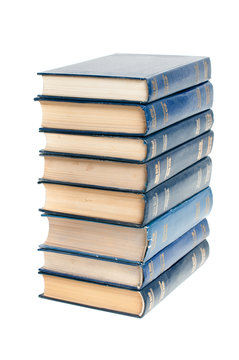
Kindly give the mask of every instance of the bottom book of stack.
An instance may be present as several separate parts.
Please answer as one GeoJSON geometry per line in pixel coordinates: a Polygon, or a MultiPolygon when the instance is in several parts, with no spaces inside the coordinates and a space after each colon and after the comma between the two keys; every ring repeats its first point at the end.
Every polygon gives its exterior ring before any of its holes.
{"type": "Polygon", "coordinates": [[[44,251],[45,265],[38,271],[44,276],[45,288],[44,293],[40,297],[124,314],[138,317],[142,317],[149,311],[205,262],[209,254],[209,245],[205,238],[209,233],[207,219],[203,220],[145,262],[129,262],[120,260],[80,254],[79,252],[53,248],[42,245],[39,250],[44,251]]]}

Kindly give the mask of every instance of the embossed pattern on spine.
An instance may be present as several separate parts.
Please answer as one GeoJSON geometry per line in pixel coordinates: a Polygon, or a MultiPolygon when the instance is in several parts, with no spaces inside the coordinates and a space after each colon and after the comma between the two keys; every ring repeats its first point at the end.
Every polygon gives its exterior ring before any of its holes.
{"type": "Polygon", "coordinates": [[[159,217],[147,225],[147,233],[148,245],[144,259],[144,262],[146,262],[165,247],[174,241],[187,231],[188,229],[193,227],[209,214],[212,207],[212,193],[209,187],[195,195],[181,204],[172,209],[159,217]],[[200,212],[198,212],[198,208],[200,208],[200,212]]]}
{"type": "Polygon", "coordinates": [[[209,81],[204,84],[201,84],[197,86],[167,97],[162,100],[157,100],[150,104],[144,106],[144,108],[147,124],[147,135],[160,130],[184,119],[207,110],[210,109],[213,103],[213,89],[212,85],[209,81]]]}
{"type": "Polygon", "coordinates": [[[214,132],[210,131],[173,149],[153,159],[146,163],[147,173],[148,182],[147,183],[146,191],[148,191],[175,175],[184,169],[190,166],[200,160],[206,156],[211,152],[213,144],[213,133],[214,132]]]}
{"type": "Polygon", "coordinates": [[[143,267],[144,280],[142,286],[146,286],[149,282],[153,280],[163,272],[173,265],[175,263],[182,257],[205,239],[209,234],[209,228],[208,223],[206,219],[204,219],[173,242],[164,248],[144,264],[143,267]]]}
{"type": "Polygon", "coordinates": [[[143,224],[147,224],[155,218],[161,215],[165,212],[165,204],[167,210],[168,210],[207,187],[210,184],[205,182],[207,176],[208,166],[211,162],[210,158],[206,158],[189,167],[173,177],[159,185],[155,188],[145,194],[145,215],[144,219],[143,224]],[[202,179],[199,185],[199,172],[202,172],[202,179]]]}
{"type": "Polygon", "coordinates": [[[147,151],[147,156],[146,160],[152,159],[160,155],[165,152],[170,150],[186,142],[191,140],[196,137],[211,129],[213,122],[213,114],[211,109],[206,111],[198,114],[188,118],[170,126],[163,129],[153,134],[146,137],[145,142],[148,148],[147,151]]]}
{"type": "Polygon", "coordinates": [[[198,61],[178,68],[172,69],[166,72],[153,77],[148,80],[148,86],[149,94],[148,101],[150,102],[155,100],[169,95],[174,93],[201,83],[206,81],[210,79],[211,75],[211,64],[209,58],[205,58],[198,61]]]}
{"type": "Polygon", "coordinates": [[[208,240],[204,240],[177,262],[167,270],[160,275],[153,281],[144,287],[141,291],[145,304],[145,308],[144,315],[159,303],[177,287],[200,267],[205,262],[209,255],[209,245],[207,241],[208,240]]]}

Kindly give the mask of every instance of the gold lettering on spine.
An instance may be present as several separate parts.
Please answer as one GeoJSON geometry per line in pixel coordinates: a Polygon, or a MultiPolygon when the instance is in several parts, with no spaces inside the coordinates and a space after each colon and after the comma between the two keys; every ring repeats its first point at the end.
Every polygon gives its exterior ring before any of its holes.
{"type": "Polygon", "coordinates": [[[151,81],[152,85],[153,95],[154,98],[156,98],[158,93],[158,86],[156,78],[153,78],[151,81]]]}
{"type": "Polygon", "coordinates": [[[199,73],[199,65],[197,62],[194,66],[195,70],[195,82],[198,83],[199,83],[200,78],[199,73]]]}
{"type": "Polygon", "coordinates": [[[194,228],[191,234],[192,234],[193,242],[193,243],[196,247],[197,241],[197,236],[196,231],[194,228]]]}
{"type": "Polygon", "coordinates": [[[148,265],[149,271],[150,281],[152,281],[154,272],[154,268],[153,261],[150,261],[148,265]]]}
{"type": "Polygon", "coordinates": [[[209,85],[205,85],[206,97],[206,104],[208,105],[210,102],[210,90],[209,85]]]}
{"type": "Polygon", "coordinates": [[[157,231],[155,231],[152,235],[151,250],[151,251],[155,249],[157,241],[157,231]]]}
{"type": "Polygon", "coordinates": [[[210,209],[210,198],[208,195],[206,198],[206,213],[209,213],[210,209]]]}
{"type": "Polygon", "coordinates": [[[164,188],[164,212],[168,207],[170,195],[170,189],[168,188],[164,188]]]}
{"type": "Polygon", "coordinates": [[[197,220],[199,218],[200,214],[200,202],[199,202],[197,203],[196,204],[196,216],[195,216],[197,220]]]}
{"type": "Polygon", "coordinates": [[[148,292],[149,302],[149,310],[151,310],[154,305],[154,293],[151,287],[148,292]]]}
{"type": "Polygon", "coordinates": [[[208,78],[208,63],[205,59],[203,62],[204,68],[204,79],[207,80],[208,78]]]}
{"type": "Polygon", "coordinates": [[[212,126],[213,119],[212,118],[212,114],[206,114],[206,122],[205,131],[209,130],[212,126]]]}
{"type": "Polygon", "coordinates": [[[156,192],[155,195],[153,197],[153,216],[156,217],[158,212],[158,195],[156,192]]]}
{"type": "Polygon", "coordinates": [[[205,184],[209,183],[211,174],[211,164],[207,164],[206,175],[205,180],[205,184]]]}
{"type": "Polygon", "coordinates": [[[160,288],[160,292],[159,303],[165,296],[165,290],[166,292],[165,282],[163,281],[161,282],[160,280],[158,283],[160,288]]]}
{"type": "Polygon", "coordinates": [[[166,75],[162,75],[163,80],[164,84],[164,94],[167,95],[169,91],[169,86],[168,77],[166,75]]]}
{"type": "Polygon", "coordinates": [[[196,128],[195,135],[199,135],[200,133],[200,118],[199,118],[197,119],[196,120],[196,128]]]}
{"type": "Polygon", "coordinates": [[[167,104],[162,102],[161,101],[161,106],[163,111],[164,117],[164,123],[165,125],[168,121],[168,113],[167,104]]]}
{"type": "Polygon", "coordinates": [[[163,234],[162,242],[166,242],[167,240],[168,228],[168,224],[166,223],[165,225],[164,223],[163,234]]]}
{"type": "Polygon", "coordinates": [[[200,160],[202,156],[203,150],[203,139],[199,142],[198,147],[198,151],[197,160],[200,160]]]}
{"type": "Polygon", "coordinates": [[[160,161],[158,161],[155,165],[155,179],[154,183],[157,184],[159,183],[160,179],[160,161]]]}
{"type": "Polygon", "coordinates": [[[192,273],[196,270],[197,266],[197,260],[196,255],[197,254],[193,253],[192,258],[192,273]]]}
{"type": "Polygon", "coordinates": [[[150,112],[152,124],[152,128],[153,128],[155,129],[157,124],[156,113],[154,106],[152,105],[150,108],[150,112]]]}
{"type": "Polygon", "coordinates": [[[211,152],[213,141],[213,137],[212,136],[208,136],[208,141],[206,155],[207,155],[211,152]]]}
{"type": "Polygon", "coordinates": [[[156,139],[152,140],[151,141],[151,147],[152,151],[151,154],[151,158],[155,157],[156,155],[157,148],[157,144],[156,139]]]}
{"type": "Polygon", "coordinates": [[[199,110],[201,107],[201,93],[199,88],[196,89],[197,99],[197,106],[199,110]]]}
{"type": "Polygon", "coordinates": [[[203,239],[207,238],[206,237],[206,233],[207,233],[206,229],[205,224],[201,224],[201,228],[203,235],[203,239]]]}
{"type": "Polygon", "coordinates": [[[197,180],[196,187],[197,189],[200,188],[202,180],[202,169],[200,168],[197,174],[198,176],[197,175],[197,180]]]}
{"type": "Polygon", "coordinates": [[[161,254],[160,255],[160,273],[162,273],[165,269],[165,260],[164,253],[163,253],[161,254]]]}
{"type": "Polygon", "coordinates": [[[170,174],[171,170],[172,161],[171,157],[167,157],[167,164],[165,176],[165,180],[170,174]]]}
{"type": "Polygon", "coordinates": [[[203,257],[201,259],[200,266],[205,262],[206,256],[206,252],[205,248],[201,248],[200,246],[201,257],[203,257]]]}
{"type": "Polygon", "coordinates": [[[165,152],[167,149],[167,134],[163,135],[163,151],[165,152]]]}

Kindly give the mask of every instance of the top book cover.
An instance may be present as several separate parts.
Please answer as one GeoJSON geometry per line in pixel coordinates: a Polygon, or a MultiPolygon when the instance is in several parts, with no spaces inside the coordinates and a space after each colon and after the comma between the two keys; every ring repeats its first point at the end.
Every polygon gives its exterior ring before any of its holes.
{"type": "Polygon", "coordinates": [[[42,97],[76,98],[81,99],[119,101],[146,103],[154,101],[204,82],[211,78],[211,65],[209,57],[195,56],[159,55],[133,54],[115,54],[111,55],[55,69],[37,73],[43,76],[43,92],[42,97]]]}

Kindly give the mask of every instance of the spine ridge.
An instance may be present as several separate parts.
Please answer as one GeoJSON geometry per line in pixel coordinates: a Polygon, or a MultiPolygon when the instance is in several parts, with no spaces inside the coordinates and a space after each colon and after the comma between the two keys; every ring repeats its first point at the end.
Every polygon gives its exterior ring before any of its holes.
{"type": "Polygon", "coordinates": [[[213,85],[208,81],[197,86],[191,88],[166,97],[160,100],[155,101],[146,105],[145,106],[145,114],[147,125],[148,131],[146,135],[153,133],[171,125],[184,119],[207,110],[211,108],[213,103],[213,85]]]}
{"type": "Polygon", "coordinates": [[[207,188],[166,213],[153,221],[146,227],[147,233],[148,246],[144,258],[144,262],[146,262],[164,248],[173,242],[191,228],[208,216],[211,210],[213,201],[212,193],[210,187],[207,188]]]}
{"type": "Polygon", "coordinates": [[[145,211],[143,224],[145,225],[169,210],[183,201],[189,198],[202,190],[208,186],[210,181],[211,167],[211,159],[207,157],[179,173],[168,180],[164,182],[145,194],[145,211]]]}
{"type": "Polygon", "coordinates": [[[147,146],[147,158],[144,160],[149,160],[154,158],[160,155],[165,152],[170,150],[204,133],[211,129],[214,120],[212,110],[207,110],[174,124],[146,137],[145,142],[147,146]]]}
{"type": "Polygon", "coordinates": [[[209,131],[171,150],[164,153],[158,157],[149,161],[146,165],[147,169],[147,186],[146,191],[150,190],[167,180],[181,171],[207,156],[212,151],[213,141],[214,135],[212,131],[209,131]]]}
{"type": "Polygon", "coordinates": [[[147,80],[148,86],[148,102],[149,102],[165,97],[169,95],[196,85],[205,82],[211,78],[211,65],[210,58],[206,57],[208,58],[201,59],[190,64],[185,65],[172,69],[160,74],[154,74],[147,80]]]}
{"type": "Polygon", "coordinates": [[[140,291],[142,296],[144,300],[145,307],[144,308],[144,312],[141,316],[145,315],[148,312],[156,305],[160,302],[176,288],[202,265],[203,265],[209,255],[209,245],[206,239],[198,245],[175,264],[147,285],[140,291]]]}
{"type": "Polygon", "coordinates": [[[209,234],[209,227],[206,218],[185,233],[172,243],[167,246],[159,252],[149,260],[142,266],[143,270],[144,280],[142,286],[143,287],[160,275],[163,272],[169,268],[175,263],[182,257],[190,251],[196,246],[204,240],[209,234]]]}

